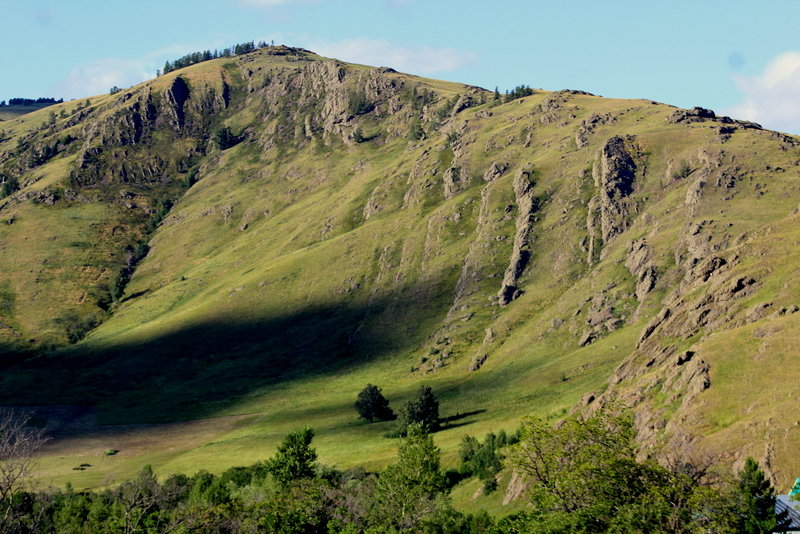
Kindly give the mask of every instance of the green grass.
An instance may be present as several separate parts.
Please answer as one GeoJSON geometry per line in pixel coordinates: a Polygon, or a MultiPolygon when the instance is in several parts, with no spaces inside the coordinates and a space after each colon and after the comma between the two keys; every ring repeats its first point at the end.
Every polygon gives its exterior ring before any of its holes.
{"type": "MultiPolygon", "coordinates": [[[[442,415],[468,414],[434,436],[448,467],[455,467],[457,446],[464,435],[515,429],[524,414],[558,418],[574,408],[586,393],[602,394],[619,363],[651,356],[635,352],[643,327],[667,304],[679,314],[708,291],[708,287],[681,287],[688,221],[705,221],[712,253],[738,256],[738,265],[723,276],[754,275],[763,283],[758,293],[729,305],[735,317],[718,332],[694,332],[690,338],[660,337],[682,349],[693,345],[712,364],[712,388],[692,407],[669,401],[671,392],[660,386],[671,369],[658,367],[615,384],[610,392],[640,397],[668,415],[696,417],[688,424],[713,445],[750,422],[749,412],[767,417],[762,393],[771,375],[759,369],[760,385],[748,406],[735,399],[753,367],[778,373],[792,345],[789,328],[765,366],[748,361],[760,345],[748,340],[735,319],[766,298],[786,306],[796,300],[794,258],[780,259],[781,245],[796,242],[791,214],[798,203],[794,152],[784,153],[768,132],[739,131],[721,148],[712,124],[669,125],[670,107],[648,103],[575,95],[562,102],[555,122],[541,121],[541,103],[557,95],[542,92],[501,106],[464,111],[426,139],[410,143],[405,134],[413,115],[407,106],[392,114],[360,117],[364,133],[377,138],[352,146],[332,133],[271,144],[270,86],[309,62],[264,56],[251,63],[253,93],[246,93],[238,60],[216,59],[167,75],[134,90],[164,92],[178,75],[186,76],[193,90],[219,90],[223,78],[236,87],[238,103],[219,115],[219,123],[247,133],[247,141],[191,162],[200,180],[184,193],[149,241],[150,249],[111,315],[78,345],[47,353],[2,373],[3,403],[95,405],[99,412],[91,434],[58,440],[44,453],[37,476],[54,484],[96,488],[131,475],[148,462],[161,474],[221,469],[267,459],[286,433],[306,424],[314,428],[321,462],[343,468],[360,465],[375,471],[393,460],[399,441],[385,437],[391,423],[359,423],[352,402],[367,382],[380,385],[396,411],[424,383],[440,396],[442,415]],[[587,203],[597,192],[590,172],[605,141],[615,134],[634,135],[644,155],[625,232],[605,243],[590,266],[586,261],[587,203]],[[515,174],[523,165],[535,169],[535,195],[541,200],[530,238],[531,261],[519,281],[522,297],[500,309],[495,300],[511,253],[518,210],[512,186],[515,174]],[[739,175],[735,189],[708,185],[694,215],[686,214],[685,193],[699,170],[677,181],[668,173],[670,162],[687,161],[695,170],[703,167],[701,151],[725,150],[724,168],[739,175]],[[660,284],[640,303],[633,296],[635,280],[624,264],[630,242],[641,237],[652,247],[660,284]],[[592,297],[603,293],[624,325],[579,348],[592,297]],[[616,117],[589,134],[587,147],[576,148],[574,130],[592,112],[616,117]],[[461,191],[445,200],[442,175],[451,164],[461,167],[461,191]],[[509,163],[508,171],[488,185],[481,177],[493,162],[509,163]],[[467,371],[474,357],[489,355],[479,371],[467,371]],[[462,146],[451,147],[446,134],[456,131],[462,146]],[[792,171],[768,172],[766,164],[792,171]]],[[[52,316],[69,308],[91,311],[85,288],[110,279],[127,244],[143,237],[143,216],[120,206],[121,190],[132,190],[142,206],[164,193],[159,185],[95,187],[85,202],[46,206],[15,199],[0,215],[17,217],[13,224],[0,226],[0,287],[15,294],[8,322],[28,339],[56,339],[52,316]]],[[[26,193],[58,188],[77,157],[67,153],[26,174],[26,193]]],[[[136,157],[179,161],[179,155],[200,146],[199,136],[176,137],[166,128],[136,157]]],[[[463,509],[482,507],[497,514],[510,473],[505,472],[500,492],[473,500],[477,482],[468,480],[453,491],[454,502],[463,509]]],[[[387,73],[393,81],[430,87],[439,95],[435,108],[467,89],[456,84],[387,73]]],[[[39,111],[9,124],[14,137],[35,131],[47,117],[39,111]]],[[[787,437],[775,438],[782,477],[795,457],[787,445],[796,432],[787,426],[787,437]]],[[[113,96],[92,97],[95,121],[114,120],[113,96]]],[[[365,67],[349,66],[342,86],[356,86],[369,72],[365,67]]],[[[303,120],[287,104],[284,118],[303,120]]],[[[66,103],[65,112],[73,114],[81,103],[66,103]]],[[[321,105],[303,92],[309,106],[321,105]]]]}

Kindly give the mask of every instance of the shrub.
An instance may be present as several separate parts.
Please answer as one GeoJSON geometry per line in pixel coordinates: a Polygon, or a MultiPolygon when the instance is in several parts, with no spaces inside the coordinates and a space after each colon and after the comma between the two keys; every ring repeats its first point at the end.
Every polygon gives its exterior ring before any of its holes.
{"type": "Polygon", "coordinates": [[[686,178],[690,175],[693,170],[688,162],[684,160],[678,166],[672,173],[672,178],[676,180],[681,180],[686,178]]]}
{"type": "Polygon", "coordinates": [[[214,140],[220,150],[225,150],[234,146],[241,141],[241,137],[233,134],[232,130],[229,127],[225,126],[216,131],[214,136],[214,140]]]}
{"type": "Polygon", "coordinates": [[[503,457],[498,453],[498,449],[506,444],[506,436],[504,432],[498,435],[488,433],[483,443],[471,436],[465,436],[462,440],[459,453],[461,463],[460,470],[462,474],[477,477],[484,482],[484,491],[488,494],[497,489],[496,476],[503,467],[502,461],[503,457]]]}
{"type": "Polygon", "coordinates": [[[348,108],[351,114],[355,116],[361,115],[371,112],[375,105],[369,101],[363,91],[355,90],[349,96],[348,108]]]}

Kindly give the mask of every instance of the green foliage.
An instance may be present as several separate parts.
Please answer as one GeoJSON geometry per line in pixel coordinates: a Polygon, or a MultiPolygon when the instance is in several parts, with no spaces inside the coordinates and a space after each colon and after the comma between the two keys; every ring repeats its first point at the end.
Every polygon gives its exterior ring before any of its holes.
{"type": "Polygon", "coordinates": [[[317,457],[316,451],[310,445],[314,435],[314,431],[307,427],[300,430],[290,432],[279,446],[275,456],[266,463],[266,470],[284,487],[294,481],[305,478],[313,478],[315,474],[315,464],[317,457]]]}
{"type": "Polygon", "coordinates": [[[675,180],[681,180],[687,178],[691,174],[693,170],[691,166],[687,160],[683,160],[672,173],[672,178],[675,180]]]}
{"type": "Polygon", "coordinates": [[[401,435],[406,434],[412,425],[419,425],[426,432],[432,432],[439,429],[439,402],[432,391],[431,387],[422,385],[417,392],[416,398],[407,402],[400,413],[398,421],[398,430],[401,435]]]}
{"type": "MultiPolygon", "coordinates": [[[[684,462],[671,471],[651,461],[637,462],[630,416],[604,409],[584,419],[570,417],[554,427],[540,419],[528,418],[524,420],[520,442],[514,449],[512,458],[515,469],[524,474],[531,484],[526,493],[535,513],[514,518],[515,529],[522,525],[527,532],[739,532],[741,525],[740,500],[731,486],[721,483],[715,486],[703,485],[712,475],[684,462]]],[[[758,493],[765,491],[761,483],[756,483],[758,493]]]]}
{"type": "Polygon", "coordinates": [[[85,335],[99,324],[99,318],[93,314],[86,314],[82,315],[74,311],[67,311],[53,320],[53,323],[64,331],[69,343],[76,343],[84,337],[85,335]]]}
{"type": "Polygon", "coordinates": [[[0,198],[6,197],[14,193],[20,189],[19,183],[17,179],[13,177],[7,176],[0,174],[0,198]]]}
{"type": "Polygon", "coordinates": [[[112,95],[116,94],[122,91],[123,90],[119,87],[115,85],[116,86],[112,86],[109,91],[109,94],[112,95]]]}
{"type": "Polygon", "coordinates": [[[493,433],[487,434],[483,443],[471,436],[464,436],[459,448],[460,472],[464,475],[477,477],[484,482],[484,491],[489,494],[497,488],[496,476],[503,468],[503,457],[499,450],[507,444],[506,434],[503,432],[497,435],[493,433]]]}
{"type": "Polygon", "coordinates": [[[509,102],[513,100],[534,94],[533,89],[526,85],[519,85],[510,91],[506,91],[505,96],[505,102],[509,102]]]}
{"type": "Polygon", "coordinates": [[[368,113],[374,109],[374,104],[367,97],[364,90],[357,90],[350,91],[348,103],[348,109],[352,115],[357,116],[368,113]]]}
{"type": "Polygon", "coordinates": [[[740,532],[744,534],[757,534],[773,532],[778,525],[779,521],[783,521],[785,517],[778,518],[775,513],[775,491],[770,482],[766,477],[756,461],[752,458],[748,457],[742,470],[738,475],[737,488],[742,495],[743,503],[743,518],[740,532]]]}
{"type": "Polygon", "coordinates": [[[381,475],[375,488],[370,514],[372,523],[386,530],[418,530],[424,519],[433,513],[444,504],[436,498],[443,495],[447,487],[446,479],[440,469],[440,451],[434,444],[431,436],[427,434],[423,426],[414,424],[409,427],[405,438],[399,448],[398,461],[387,467],[381,475]]]}
{"type": "Polygon", "coordinates": [[[355,408],[361,418],[371,422],[378,420],[383,421],[392,420],[396,417],[389,405],[388,400],[383,396],[380,388],[369,383],[358,395],[355,404],[355,408]]]}
{"type": "Polygon", "coordinates": [[[214,141],[220,150],[225,150],[234,146],[240,142],[241,138],[235,135],[229,127],[225,126],[216,131],[214,135],[214,141]]]}
{"type": "Polygon", "coordinates": [[[16,296],[9,283],[6,281],[0,284],[0,315],[8,316],[12,314],[14,307],[16,296]]]}
{"type": "Polygon", "coordinates": [[[166,61],[163,69],[159,71],[159,75],[164,74],[199,63],[222,57],[231,57],[252,52],[259,49],[268,46],[262,41],[257,44],[253,41],[248,42],[239,43],[221,50],[209,50],[194,52],[183,56],[173,61],[166,61]]]}
{"type": "MultiPolygon", "coordinates": [[[[488,514],[466,515],[454,509],[447,494],[447,481],[441,470],[439,449],[421,425],[412,425],[398,449],[397,460],[377,476],[358,470],[343,472],[327,467],[316,473],[312,466],[315,456],[309,447],[313,433],[308,428],[289,434],[274,458],[266,463],[228,469],[219,476],[202,470],[190,477],[179,473],[160,482],[149,466],[112,489],[76,493],[69,484],[64,491],[39,492],[15,491],[12,497],[14,520],[4,532],[115,533],[206,532],[230,533],[267,532],[309,532],[548,533],[751,533],[771,532],[776,525],[769,500],[774,493],[755,462],[749,461],[734,484],[701,485],[711,474],[684,464],[670,470],[649,462],[636,463],[626,440],[629,418],[601,413],[581,421],[591,427],[583,432],[576,418],[565,421],[570,430],[534,428],[532,419],[527,421],[515,457],[516,466],[527,470],[534,465],[546,470],[528,479],[535,487],[547,479],[554,484],[545,488],[553,498],[535,499],[533,509],[502,518],[496,523],[488,514]],[[576,502],[563,497],[563,482],[578,472],[587,478],[575,486],[576,502]],[[541,451],[531,439],[557,447],[552,451],[541,451]],[[622,445],[617,456],[611,450],[622,445]],[[551,465],[543,453],[556,462],[551,465]]],[[[469,459],[473,461],[479,453],[474,441],[466,440],[469,459]]],[[[486,439],[483,444],[505,442],[499,434],[486,439]]]]}
{"type": "Polygon", "coordinates": [[[411,122],[407,136],[409,140],[417,141],[425,138],[425,131],[421,124],[419,120],[415,120],[411,122]]]}

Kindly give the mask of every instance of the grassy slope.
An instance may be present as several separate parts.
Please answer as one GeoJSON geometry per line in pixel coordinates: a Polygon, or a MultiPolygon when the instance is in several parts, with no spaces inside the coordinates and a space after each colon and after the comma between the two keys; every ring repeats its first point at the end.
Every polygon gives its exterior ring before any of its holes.
{"type": "MultiPolygon", "coordinates": [[[[665,120],[673,109],[647,102],[571,96],[558,122],[542,124],[539,106],[552,95],[543,93],[491,109],[493,116],[477,118],[473,109],[456,116],[450,127],[460,131],[468,150],[467,187],[452,199],[443,199],[441,177],[451,158],[444,130],[419,143],[398,139],[349,147],[337,142],[262,152],[247,143],[209,157],[214,162],[171,212],[151,242],[151,251],[125,292],[128,298],[110,319],[73,350],[48,356],[40,373],[52,382],[51,402],[76,403],[101,395],[100,422],[169,421],[211,417],[196,440],[148,440],[146,446],[114,446],[154,434],[154,427],[132,427],[124,439],[111,431],[92,446],[69,440],[42,461],[42,478],[88,488],[130,475],[144,463],[153,463],[159,472],[217,470],[266,458],[286,432],[306,423],[315,429],[321,461],[343,467],[358,465],[378,469],[394,457],[397,442],[383,437],[390,425],[357,422],[351,402],[366,382],[378,383],[397,410],[421,383],[431,385],[441,398],[443,415],[469,414],[435,437],[452,466],[460,436],[516,427],[522,415],[562,416],[588,391],[602,391],[611,372],[633,350],[643,325],[657,312],[674,279],[674,251],[687,218],[679,208],[689,183],[670,179],[670,161],[696,161],[699,147],[718,148],[716,124],[671,125],[665,120]],[[589,268],[580,244],[586,233],[586,204],[595,187],[589,171],[603,142],[614,134],[633,134],[647,153],[646,173],[637,186],[637,198],[644,207],[627,233],[608,244],[603,261],[589,268]],[[523,296],[503,309],[490,302],[500,285],[513,240],[514,220],[504,209],[515,202],[511,186],[515,170],[528,162],[536,169],[536,192],[544,206],[534,227],[534,257],[522,280],[523,296]],[[645,234],[665,275],[634,318],[633,279],[623,264],[628,242],[645,234]],[[627,325],[584,348],[577,347],[588,298],[612,284],[627,325]],[[454,288],[466,256],[474,245],[478,275],[453,311],[454,288]],[[599,126],[582,149],[574,143],[575,126],[590,114],[613,113],[616,122],[599,126]],[[478,372],[465,371],[489,327],[494,335],[489,359],[478,372]],[[509,161],[511,170],[487,186],[480,178],[493,161],[509,161]],[[476,227],[484,188],[488,225],[476,227]],[[383,209],[365,220],[363,209],[370,198],[383,209]],[[65,384],[56,379],[59,368],[78,369],[65,384]],[[446,366],[432,373],[430,363],[447,351],[446,366]],[[120,455],[104,458],[101,448],[121,448],[120,455]],[[221,416],[254,414],[233,424],[221,416]],[[95,466],[83,472],[71,468],[87,460],[95,466]],[[420,161],[425,172],[410,176],[410,169],[420,161]],[[522,142],[532,129],[534,142],[527,149],[522,142]]],[[[707,337],[701,347],[712,367],[712,387],[702,398],[694,425],[708,434],[709,443],[729,441],[738,425],[750,425],[754,408],[765,426],[774,413],[759,389],[746,396],[735,394],[751,379],[768,385],[790,353],[794,316],[764,320],[775,330],[758,366],[743,362],[761,345],[750,339],[759,323],[707,337]],[[744,378],[732,369],[748,369],[744,378]]],[[[733,200],[709,195],[696,219],[711,218],[735,236],[789,217],[798,200],[791,187],[797,172],[765,173],[762,158],[788,169],[797,152],[779,153],[767,132],[739,132],[723,148],[742,156],[749,178],[733,200]],[[770,183],[765,196],[755,189],[756,182],[770,183]]],[[[778,289],[798,263],[764,244],[775,271],[763,275],[778,289]]],[[[781,466],[795,461],[789,432],[773,445],[781,466]]],[[[257,119],[250,105],[225,119],[234,129],[252,125],[257,119]]],[[[474,487],[469,483],[455,492],[456,501],[468,507],[474,487]]],[[[187,76],[205,76],[219,65],[213,61],[187,70],[187,76]]],[[[780,242],[795,239],[790,219],[780,225],[780,242]]],[[[39,208],[43,213],[19,218],[43,223],[58,211],[39,208]]],[[[461,90],[457,85],[433,84],[446,98],[461,90]]],[[[484,499],[487,507],[498,510],[499,496],[484,499]]],[[[787,303],[797,297],[792,286],[780,298],[787,303]]],[[[743,257],[756,255],[746,246],[743,257]]]]}

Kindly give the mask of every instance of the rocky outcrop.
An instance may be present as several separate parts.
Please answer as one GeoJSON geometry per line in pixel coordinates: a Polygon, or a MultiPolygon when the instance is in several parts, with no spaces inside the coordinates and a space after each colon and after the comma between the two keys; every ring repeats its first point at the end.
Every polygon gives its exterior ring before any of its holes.
{"type": "Polygon", "coordinates": [[[653,250],[643,239],[633,241],[628,249],[625,264],[628,269],[636,280],[636,288],[635,293],[638,301],[642,301],[645,296],[655,287],[657,280],[657,271],[653,261],[653,250]]]}
{"type": "Polygon", "coordinates": [[[634,141],[632,137],[625,138],[614,136],[606,142],[600,153],[599,161],[595,165],[594,172],[595,184],[598,191],[599,208],[601,225],[601,235],[604,243],[608,243],[610,239],[627,229],[629,222],[629,217],[634,208],[629,199],[634,190],[637,166],[630,148],[634,141]]]}
{"type": "Polygon", "coordinates": [[[462,185],[461,174],[461,168],[459,167],[451,166],[445,170],[443,177],[444,195],[445,199],[450,199],[461,190],[462,185]]]}
{"type": "MultiPolygon", "coordinates": [[[[752,129],[761,130],[762,126],[757,123],[749,121],[735,120],[727,116],[717,116],[713,110],[700,107],[694,107],[688,110],[682,109],[675,110],[666,120],[671,124],[715,121],[725,124],[734,124],[744,129],[752,129]]],[[[730,134],[734,130],[728,130],[722,135],[730,134]]]]}
{"type": "Polygon", "coordinates": [[[510,262],[504,274],[503,280],[498,295],[498,302],[502,307],[521,295],[521,291],[517,286],[517,282],[529,261],[532,253],[530,246],[530,234],[533,222],[533,215],[539,207],[533,194],[533,170],[529,167],[522,167],[516,175],[513,184],[518,214],[515,225],[516,230],[510,262]]]}
{"type": "Polygon", "coordinates": [[[485,182],[490,182],[503,175],[508,169],[509,165],[504,162],[493,162],[484,174],[483,178],[485,182]]]}
{"type": "Polygon", "coordinates": [[[597,193],[588,203],[587,226],[588,241],[587,263],[592,264],[598,259],[601,248],[615,236],[625,231],[629,226],[632,213],[637,209],[631,197],[634,191],[638,167],[636,160],[638,153],[634,138],[629,136],[625,138],[615,135],[604,144],[593,167],[592,173],[597,193]]]}
{"type": "Polygon", "coordinates": [[[577,147],[581,148],[587,145],[589,136],[601,125],[612,124],[615,122],[614,116],[609,113],[602,114],[602,115],[593,113],[587,118],[582,121],[577,128],[575,134],[575,142],[577,147]]]}

